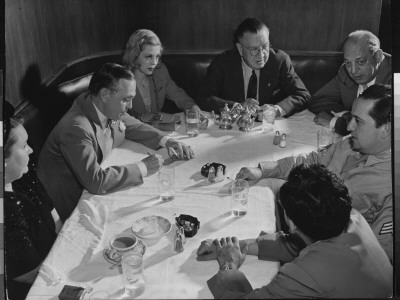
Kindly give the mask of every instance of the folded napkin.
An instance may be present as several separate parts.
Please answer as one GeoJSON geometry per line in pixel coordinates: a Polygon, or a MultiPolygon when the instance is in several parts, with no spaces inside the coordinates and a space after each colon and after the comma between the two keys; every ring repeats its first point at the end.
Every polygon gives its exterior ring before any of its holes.
{"type": "Polygon", "coordinates": [[[69,272],[81,264],[81,262],[90,260],[94,251],[101,242],[104,235],[107,218],[107,208],[103,205],[94,201],[82,200],[79,203],[77,208],[63,226],[50,252],[41,267],[39,273],[50,286],[65,281],[69,272]]]}

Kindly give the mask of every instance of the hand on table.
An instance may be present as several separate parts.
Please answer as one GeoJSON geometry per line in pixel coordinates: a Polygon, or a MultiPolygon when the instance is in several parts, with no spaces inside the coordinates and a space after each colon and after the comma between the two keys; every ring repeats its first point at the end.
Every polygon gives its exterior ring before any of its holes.
{"type": "Polygon", "coordinates": [[[247,98],[242,104],[243,107],[248,107],[251,112],[254,113],[255,111],[260,109],[259,104],[259,102],[255,99],[251,98],[247,98]]]}
{"type": "Polygon", "coordinates": [[[179,142],[173,139],[168,139],[165,146],[168,150],[168,153],[171,158],[177,158],[173,156],[176,154],[174,153],[176,153],[179,159],[191,159],[195,157],[194,153],[190,146],[188,146],[185,144],[181,142],[179,142]]]}
{"type": "Polygon", "coordinates": [[[267,104],[265,104],[260,107],[263,111],[270,109],[276,110],[275,111],[275,117],[277,118],[281,116],[280,110],[275,106],[273,105],[267,104]]]}
{"type": "Polygon", "coordinates": [[[326,126],[324,127],[329,127],[331,121],[333,117],[332,115],[324,111],[319,113],[314,117],[314,121],[317,125],[326,126]]]}
{"type": "MultiPolygon", "coordinates": [[[[206,261],[213,260],[217,259],[217,250],[216,243],[213,242],[215,241],[211,239],[207,239],[207,240],[202,241],[197,251],[197,261],[206,261]]],[[[248,246],[246,242],[244,241],[239,241],[240,248],[242,252],[243,253],[247,253],[248,246]]]]}
{"type": "Polygon", "coordinates": [[[248,250],[247,246],[240,250],[239,241],[236,237],[227,237],[219,239],[214,240],[215,245],[216,243],[217,260],[220,266],[220,270],[224,270],[226,268],[235,269],[239,269],[245,259],[248,250]]]}
{"type": "Polygon", "coordinates": [[[142,160],[142,161],[145,165],[146,166],[148,175],[156,173],[161,167],[163,164],[164,160],[161,155],[157,154],[152,154],[142,160]]]}
{"type": "Polygon", "coordinates": [[[256,167],[244,167],[242,168],[241,168],[237,175],[235,179],[242,179],[247,180],[250,186],[255,184],[260,180],[262,176],[262,172],[260,168],[256,167]]]}

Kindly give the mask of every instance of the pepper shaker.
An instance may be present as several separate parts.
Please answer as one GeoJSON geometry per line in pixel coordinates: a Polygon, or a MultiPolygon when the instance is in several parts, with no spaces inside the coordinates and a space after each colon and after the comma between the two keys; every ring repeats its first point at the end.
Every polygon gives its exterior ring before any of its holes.
{"type": "Polygon", "coordinates": [[[224,180],[224,178],[223,169],[221,165],[219,166],[218,166],[216,174],[215,182],[220,182],[224,180]]]}
{"type": "Polygon", "coordinates": [[[216,174],[215,170],[213,166],[212,165],[209,169],[208,174],[208,180],[210,183],[214,183],[215,182],[216,174]]]}
{"type": "Polygon", "coordinates": [[[287,144],[286,138],[286,134],[282,134],[281,139],[279,145],[281,148],[285,148],[287,144]]]}
{"type": "Polygon", "coordinates": [[[281,140],[280,132],[278,131],[276,131],[273,141],[274,146],[275,145],[279,145],[281,140]]]}
{"type": "Polygon", "coordinates": [[[183,244],[182,236],[180,231],[181,230],[177,229],[174,239],[174,251],[178,253],[180,253],[184,251],[183,244]]]}

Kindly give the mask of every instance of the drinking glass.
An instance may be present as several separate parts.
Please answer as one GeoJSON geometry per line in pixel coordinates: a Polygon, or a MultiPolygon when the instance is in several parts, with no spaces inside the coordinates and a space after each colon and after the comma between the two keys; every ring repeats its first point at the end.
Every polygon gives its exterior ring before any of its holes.
{"type": "Polygon", "coordinates": [[[270,132],[274,131],[274,124],[276,116],[276,111],[274,107],[269,106],[263,111],[262,128],[262,132],[270,132]]]}
{"type": "Polygon", "coordinates": [[[127,252],[122,255],[121,266],[122,266],[124,287],[125,287],[125,293],[130,297],[134,298],[140,295],[144,292],[145,288],[145,282],[143,268],[143,260],[142,255],[136,252],[127,252]]]}
{"type": "Polygon", "coordinates": [[[243,216],[247,214],[248,204],[248,197],[249,185],[247,181],[242,179],[238,179],[233,181],[231,186],[232,202],[232,214],[235,216],[243,216]]]}
{"type": "Polygon", "coordinates": [[[194,137],[198,135],[199,133],[199,123],[200,119],[199,116],[199,112],[198,110],[193,108],[190,108],[185,111],[186,119],[186,130],[187,134],[191,137],[194,137]]]}
{"type": "Polygon", "coordinates": [[[174,199],[175,195],[175,172],[174,168],[163,167],[159,169],[158,176],[158,185],[159,189],[160,199],[164,201],[170,201],[174,199]]]}
{"type": "Polygon", "coordinates": [[[318,152],[319,152],[325,147],[334,142],[334,134],[329,128],[323,127],[324,128],[320,128],[317,133],[317,146],[318,152]]]}

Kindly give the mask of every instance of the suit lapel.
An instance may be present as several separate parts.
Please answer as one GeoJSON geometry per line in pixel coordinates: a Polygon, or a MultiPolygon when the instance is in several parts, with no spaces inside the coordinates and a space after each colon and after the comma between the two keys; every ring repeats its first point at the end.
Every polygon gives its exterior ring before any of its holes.
{"type": "MultiPolygon", "coordinates": [[[[138,88],[136,86],[136,94],[132,102],[132,110],[136,112],[145,112],[146,110],[144,102],[142,97],[140,93],[138,88]]],[[[141,113],[139,113],[137,114],[141,115],[141,113]]]]}
{"type": "Polygon", "coordinates": [[[233,87],[232,91],[232,95],[234,95],[234,99],[239,98],[243,100],[241,101],[245,101],[246,97],[245,93],[244,84],[243,72],[242,63],[242,59],[236,49],[235,52],[234,60],[235,62],[232,66],[231,72],[232,76],[232,83],[228,83],[230,84],[228,85],[233,87]]]}

